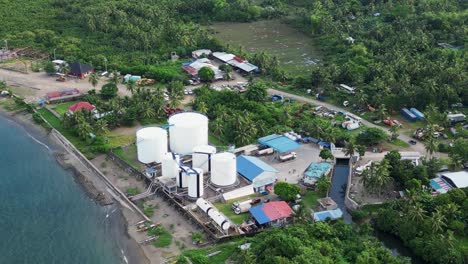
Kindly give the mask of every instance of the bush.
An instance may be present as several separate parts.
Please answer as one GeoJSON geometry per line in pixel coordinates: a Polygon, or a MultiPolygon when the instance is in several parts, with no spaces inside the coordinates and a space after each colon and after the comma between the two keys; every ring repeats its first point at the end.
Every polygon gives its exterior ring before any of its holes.
{"type": "Polygon", "coordinates": [[[441,152],[446,153],[450,152],[450,146],[446,144],[442,143],[441,142],[438,146],[438,151],[441,152]]]}
{"type": "Polygon", "coordinates": [[[363,219],[368,216],[368,212],[361,210],[356,210],[351,212],[351,217],[352,215],[353,220],[358,221],[362,220],[363,219]]]}
{"type": "Polygon", "coordinates": [[[454,220],[449,223],[448,228],[452,230],[456,234],[462,234],[464,233],[465,225],[464,223],[458,220],[454,220]]]}

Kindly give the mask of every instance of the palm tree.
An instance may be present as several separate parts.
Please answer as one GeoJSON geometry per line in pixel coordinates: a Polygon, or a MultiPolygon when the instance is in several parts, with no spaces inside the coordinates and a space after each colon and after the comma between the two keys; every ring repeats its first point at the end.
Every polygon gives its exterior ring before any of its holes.
{"type": "Polygon", "coordinates": [[[111,73],[111,77],[109,78],[108,83],[111,83],[115,85],[116,87],[119,84],[120,80],[120,74],[119,74],[115,71],[114,71],[111,73]]]}
{"type": "Polygon", "coordinates": [[[213,133],[217,135],[219,137],[223,137],[225,129],[224,123],[225,125],[225,123],[218,119],[217,119],[210,123],[213,133]]]}
{"type": "Polygon", "coordinates": [[[382,104],[380,108],[378,110],[378,115],[380,119],[380,120],[384,120],[387,116],[388,114],[387,110],[385,106],[385,104],[382,104]]]}
{"type": "Polygon", "coordinates": [[[208,111],[208,109],[205,102],[200,102],[197,107],[197,110],[198,112],[206,114],[208,111]]]}
{"type": "Polygon", "coordinates": [[[89,80],[89,82],[93,87],[95,89],[99,81],[99,75],[95,72],[90,75],[89,76],[88,82],[89,80]]]}
{"type": "Polygon", "coordinates": [[[424,143],[426,150],[427,154],[428,153],[430,158],[432,158],[434,152],[436,152],[438,145],[438,141],[433,135],[433,134],[434,133],[430,134],[424,143]]]}
{"type": "Polygon", "coordinates": [[[129,81],[126,83],[126,87],[128,91],[132,94],[134,93],[135,89],[135,82],[131,81],[129,81]]]}
{"type": "Polygon", "coordinates": [[[431,221],[433,231],[437,233],[443,231],[443,230],[446,225],[446,219],[442,211],[438,209],[436,209],[436,211],[432,214],[431,221]]]}
{"type": "Polygon", "coordinates": [[[392,141],[397,139],[399,135],[398,132],[398,131],[400,127],[398,125],[394,125],[390,127],[389,130],[391,133],[391,139],[392,141]]]}
{"type": "Polygon", "coordinates": [[[376,166],[373,162],[370,166],[371,167],[366,168],[361,175],[360,183],[362,184],[369,193],[373,193],[376,189],[377,186],[376,185],[375,177],[377,169],[376,170],[376,166]]]}
{"type": "Polygon", "coordinates": [[[392,181],[394,179],[390,176],[389,167],[390,169],[389,160],[385,159],[378,165],[377,170],[375,177],[376,186],[379,190],[379,194],[378,192],[379,198],[383,188],[388,186],[392,181]]]}
{"type": "Polygon", "coordinates": [[[345,142],[345,148],[344,146],[345,156],[349,156],[351,159],[355,154],[356,148],[353,141],[351,140],[352,141],[345,142]]]}
{"type": "Polygon", "coordinates": [[[94,127],[94,130],[97,135],[103,135],[109,132],[108,127],[107,121],[101,118],[102,119],[97,120],[94,127]]]}
{"type": "Polygon", "coordinates": [[[416,203],[416,204],[410,207],[408,207],[408,215],[409,219],[417,223],[422,223],[426,216],[425,214],[426,212],[420,203],[416,203]]]}

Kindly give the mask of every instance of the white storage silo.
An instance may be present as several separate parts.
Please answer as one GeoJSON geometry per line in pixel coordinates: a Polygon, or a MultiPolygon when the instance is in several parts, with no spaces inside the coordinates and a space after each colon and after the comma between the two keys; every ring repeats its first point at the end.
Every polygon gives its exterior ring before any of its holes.
{"type": "Polygon", "coordinates": [[[235,183],[237,178],[236,157],[233,153],[227,152],[219,153],[212,156],[211,161],[211,182],[218,186],[227,186],[231,185],[235,183]]]}
{"type": "Polygon", "coordinates": [[[214,207],[211,203],[202,198],[198,198],[200,199],[197,199],[196,204],[201,210],[208,214],[209,217],[224,230],[228,230],[230,226],[231,223],[214,207]]]}
{"type": "Polygon", "coordinates": [[[178,176],[179,172],[179,163],[180,159],[179,156],[174,154],[170,152],[166,152],[168,153],[165,153],[162,162],[162,177],[165,178],[175,178],[178,176]]]}
{"type": "Polygon", "coordinates": [[[203,145],[193,148],[192,157],[192,166],[197,168],[201,168],[204,172],[208,172],[211,171],[211,157],[216,153],[216,149],[214,146],[206,145],[203,145]]]}
{"type": "Polygon", "coordinates": [[[157,127],[147,127],[141,129],[136,132],[136,140],[138,160],[143,163],[162,162],[163,157],[167,150],[167,145],[168,141],[167,136],[167,130],[157,127]]]}
{"type": "Polygon", "coordinates": [[[186,166],[181,166],[177,176],[176,177],[176,183],[178,188],[187,188],[188,186],[188,179],[189,181],[188,174],[185,172],[192,169],[191,168],[186,166]]]}
{"type": "Polygon", "coordinates": [[[168,120],[169,125],[170,145],[171,151],[179,154],[184,155],[191,154],[194,147],[208,144],[208,118],[204,115],[199,113],[193,112],[185,112],[172,115],[168,120]]]}
{"type": "Polygon", "coordinates": [[[192,198],[198,198],[202,196],[203,196],[204,192],[203,175],[203,171],[199,168],[193,168],[185,172],[188,178],[188,196],[192,198]]]}

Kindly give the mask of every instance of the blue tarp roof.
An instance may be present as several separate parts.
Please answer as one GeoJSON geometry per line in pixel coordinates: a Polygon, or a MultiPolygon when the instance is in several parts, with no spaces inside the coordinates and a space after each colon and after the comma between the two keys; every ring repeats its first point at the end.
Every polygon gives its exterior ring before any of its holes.
{"type": "Polygon", "coordinates": [[[244,177],[251,181],[256,177],[265,171],[272,172],[279,172],[276,169],[264,162],[258,158],[250,156],[246,156],[242,155],[237,157],[237,172],[243,176],[244,177]]]}
{"type": "Polygon", "coordinates": [[[343,211],[342,213],[341,209],[338,208],[334,210],[323,211],[314,213],[313,216],[315,221],[324,221],[328,218],[330,218],[332,220],[338,219],[342,217],[343,215],[343,211]]]}
{"type": "Polygon", "coordinates": [[[249,211],[259,224],[264,224],[270,222],[270,220],[269,218],[262,209],[264,205],[265,204],[261,204],[261,205],[256,206],[249,209],[249,211]]]}
{"type": "Polygon", "coordinates": [[[319,178],[326,172],[331,168],[331,164],[326,162],[322,162],[320,163],[311,163],[310,165],[304,173],[304,175],[308,177],[319,178]]]}
{"type": "Polygon", "coordinates": [[[330,142],[321,141],[317,143],[319,144],[317,145],[319,145],[326,148],[330,148],[331,145],[330,142]]]}
{"type": "Polygon", "coordinates": [[[292,140],[285,136],[274,134],[268,136],[257,139],[260,144],[268,146],[272,148],[281,153],[291,151],[301,146],[299,144],[293,140],[292,140]]]}

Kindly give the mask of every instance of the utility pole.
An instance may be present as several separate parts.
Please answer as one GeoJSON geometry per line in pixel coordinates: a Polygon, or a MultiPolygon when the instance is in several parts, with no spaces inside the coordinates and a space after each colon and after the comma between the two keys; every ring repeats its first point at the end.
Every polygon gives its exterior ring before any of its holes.
{"type": "Polygon", "coordinates": [[[56,48],[53,49],[54,60],[56,60],[56,48]]]}
{"type": "Polygon", "coordinates": [[[104,57],[105,69],[106,73],[107,71],[107,59],[108,58],[104,57]]]}
{"type": "Polygon", "coordinates": [[[8,51],[8,40],[6,39],[4,40],[5,44],[5,50],[8,51]]]}

